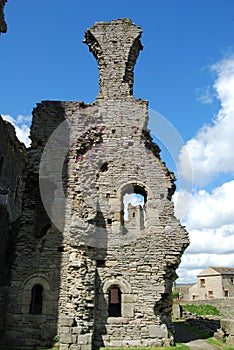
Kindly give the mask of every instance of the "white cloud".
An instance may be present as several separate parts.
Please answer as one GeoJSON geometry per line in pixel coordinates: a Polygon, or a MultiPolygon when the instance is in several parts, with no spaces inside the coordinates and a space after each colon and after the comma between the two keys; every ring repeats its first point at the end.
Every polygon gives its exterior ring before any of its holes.
{"type": "Polygon", "coordinates": [[[179,268],[176,273],[181,277],[177,281],[177,283],[195,283],[197,279],[197,275],[204,269],[208,266],[212,266],[233,267],[234,265],[234,253],[228,254],[218,254],[214,252],[213,254],[200,253],[196,254],[184,254],[179,268]]]}
{"type": "Polygon", "coordinates": [[[186,225],[189,230],[209,228],[219,228],[225,225],[234,224],[234,180],[232,180],[212,190],[211,194],[205,190],[200,190],[192,196],[188,210],[186,220],[186,225]]]}
{"type": "Polygon", "coordinates": [[[234,224],[230,225],[225,225],[219,228],[215,229],[208,229],[194,230],[190,231],[190,241],[191,243],[187,251],[188,254],[198,254],[203,253],[208,254],[212,254],[214,253],[223,255],[226,254],[233,254],[233,264],[234,262],[234,244],[233,246],[234,238],[234,224]]]}
{"type": "Polygon", "coordinates": [[[29,125],[28,125],[32,118],[31,116],[26,116],[18,115],[17,119],[14,119],[12,116],[8,115],[1,115],[3,119],[9,122],[15,127],[16,135],[21,142],[23,142],[28,148],[30,145],[31,141],[29,138],[30,130],[29,125]]]}
{"type": "Polygon", "coordinates": [[[200,88],[196,89],[196,92],[198,101],[199,101],[204,104],[211,104],[213,101],[214,96],[212,92],[211,91],[211,87],[209,86],[205,88],[200,88]]]}
{"type": "MultiPolygon", "coordinates": [[[[234,194],[234,180],[223,184],[209,192],[204,189],[193,193],[184,223],[189,233],[190,244],[182,258],[182,262],[177,272],[180,277],[179,282],[194,282],[200,268],[200,271],[208,266],[234,266],[234,206],[233,202],[234,194]]],[[[176,209],[177,202],[174,204],[176,209]]]]}
{"type": "Polygon", "coordinates": [[[212,70],[216,72],[217,78],[214,84],[214,88],[220,101],[221,107],[217,116],[213,121],[212,125],[205,125],[200,129],[195,137],[187,142],[185,146],[182,148],[179,159],[180,161],[180,169],[182,176],[189,181],[190,177],[190,173],[187,171],[188,167],[186,166],[187,162],[185,155],[185,149],[188,152],[192,166],[194,183],[200,186],[205,185],[211,181],[218,174],[222,172],[227,173],[234,173],[234,152],[231,152],[234,148],[234,66],[234,56],[223,60],[219,63],[212,66],[212,70]]]}
{"type": "Polygon", "coordinates": [[[181,188],[180,190],[175,192],[172,199],[174,203],[175,216],[180,220],[187,218],[188,214],[188,211],[190,207],[190,203],[192,198],[192,193],[186,189],[181,188]]]}

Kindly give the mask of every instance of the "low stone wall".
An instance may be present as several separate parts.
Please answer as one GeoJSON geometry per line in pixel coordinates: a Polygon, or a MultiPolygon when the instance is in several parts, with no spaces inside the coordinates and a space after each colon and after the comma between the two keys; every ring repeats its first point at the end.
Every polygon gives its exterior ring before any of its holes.
{"type": "Polygon", "coordinates": [[[225,316],[234,317],[234,298],[224,298],[220,299],[213,299],[201,300],[185,301],[181,301],[180,304],[183,308],[183,305],[189,304],[190,305],[205,305],[205,304],[214,306],[219,310],[221,314],[225,316]]]}
{"type": "Polygon", "coordinates": [[[189,312],[186,316],[186,312],[183,316],[185,318],[185,322],[190,325],[209,334],[209,336],[214,336],[214,335],[220,328],[220,320],[218,316],[203,317],[196,315],[191,315],[189,312]]]}

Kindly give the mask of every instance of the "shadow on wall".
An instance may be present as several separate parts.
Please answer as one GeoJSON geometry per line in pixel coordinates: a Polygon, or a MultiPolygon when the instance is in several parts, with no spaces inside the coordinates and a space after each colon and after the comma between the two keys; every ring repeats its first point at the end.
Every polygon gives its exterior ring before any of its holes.
{"type": "MultiPolygon", "coordinates": [[[[0,345],[27,346],[31,347],[52,345],[52,338],[57,335],[58,323],[58,303],[60,284],[61,258],[64,253],[63,244],[63,233],[55,227],[51,221],[51,214],[56,203],[54,194],[57,186],[50,173],[42,179],[47,197],[47,211],[45,210],[41,196],[39,184],[39,166],[42,152],[49,137],[56,128],[65,118],[65,111],[63,103],[45,101],[37,106],[33,112],[33,122],[31,130],[32,146],[28,150],[28,163],[26,171],[22,204],[22,212],[19,218],[13,226],[13,234],[15,238],[15,250],[17,254],[11,265],[12,271],[10,285],[7,290],[7,298],[5,302],[7,309],[4,317],[5,321],[4,334],[0,341],[0,345]],[[15,334],[20,334],[20,337],[15,337],[15,334]],[[48,112],[51,116],[47,119],[48,112]]],[[[64,207],[60,207],[60,216],[64,217],[64,207]]],[[[65,177],[67,172],[65,166],[64,171],[65,177]]]]}

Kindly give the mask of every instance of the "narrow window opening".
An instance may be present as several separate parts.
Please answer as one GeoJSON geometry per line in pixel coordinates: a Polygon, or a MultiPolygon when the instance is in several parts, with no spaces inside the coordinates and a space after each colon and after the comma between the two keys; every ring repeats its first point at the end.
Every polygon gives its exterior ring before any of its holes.
{"type": "Polygon", "coordinates": [[[108,218],[110,219],[107,219],[107,224],[110,225],[112,224],[112,219],[108,218]]]}
{"type": "Polygon", "coordinates": [[[116,132],[116,130],[114,129],[112,129],[112,134],[115,134],[116,132]]]}
{"type": "Polygon", "coordinates": [[[106,265],[106,261],[104,260],[96,260],[96,266],[99,267],[105,267],[106,265]]]}
{"type": "Polygon", "coordinates": [[[64,252],[64,247],[62,246],[60,246],[57,248],[58,252],[64,252]]]}
{"type": "Polygon", "coordinates": [[[72,323],[72,327],[77,327],[77,322],[75,318],[74,318],[72,323]]]}
{"type": "Polygon", "coordinates": [[[109,304],[108,313],[109,317],[121,317],[121,290],[117,287],[112,287],[109,291],[109,304]]]}
{"type": "Polygon", "coordinates": [[[213,291],[209,290],[208,292],[208,296],[209,298],[213,298],[213,291]]]}
{"type": "Polygon", "coordinates": [[[108,170],[108,163],[106,163],[102,164],[102,166],[100,167],[100,171],[103,172],[109,171],[108,170]]]}
{"type": "Polygon", "coordinates": [[[201,288],[205,288],[205,279],[200,279],[200,286],[201,288]]]}
{"type": "Polygon", "coordinates": [[[43,296],[43,288],[41,285],[37,284],[33,286],[31,293],[31,300],[29,313],[32,314],[42,314],[43,296]]]}

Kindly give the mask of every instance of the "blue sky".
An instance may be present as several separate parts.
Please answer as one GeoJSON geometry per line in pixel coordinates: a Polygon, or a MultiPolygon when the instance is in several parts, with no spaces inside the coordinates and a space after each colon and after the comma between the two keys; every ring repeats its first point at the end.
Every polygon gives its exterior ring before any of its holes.
{"type": "MultiPolygon", "coordinates": [[[[179,272],[179,282],[194,282],[196,274],[208,265],[224,265],[234,267],[234,206],[228,194],[234,194],[234,159],[232,153],[233,140],[234,60],[234,0],[117,0],[82,1],[74,0],[25,0],[17,1],[9,0],[5,8],[5,15],[8,26],[8,32],[0,37],[1,86],[0,105],[0,113],[17,126],[18,134],[23,137],[27,134],[32,110],[40,100],[75,100],[87,102],[94,102],[98,91],[98,71],[96,61],[82,42],[85,30],[97,21],[108,21],[119,18],[128,17],[137,25],[142,26],[143,32],[141,40],[145,48],[140,54],[135,69],[134,97],[150,100],[149,107],[164,117],[178,132],[184,141],[189,151],[194,175],[191,206],[183,220],[190,232],[191,245],[184,257],[179,272]],[[206,216],[206,223],[201,216],[204,212],[206,216]]],[[[183,150],[180,157],[181,176],[188,179],[183,150]]],[[[171,169],[177,171],[173,162],[163,150],[162,154],[171,169]]],[[[157,124],[152,117],[151,122],[152,133],[157,135],[157,124]]],[[[188,196],[185,190],[183,195],[188,196]]]]}

